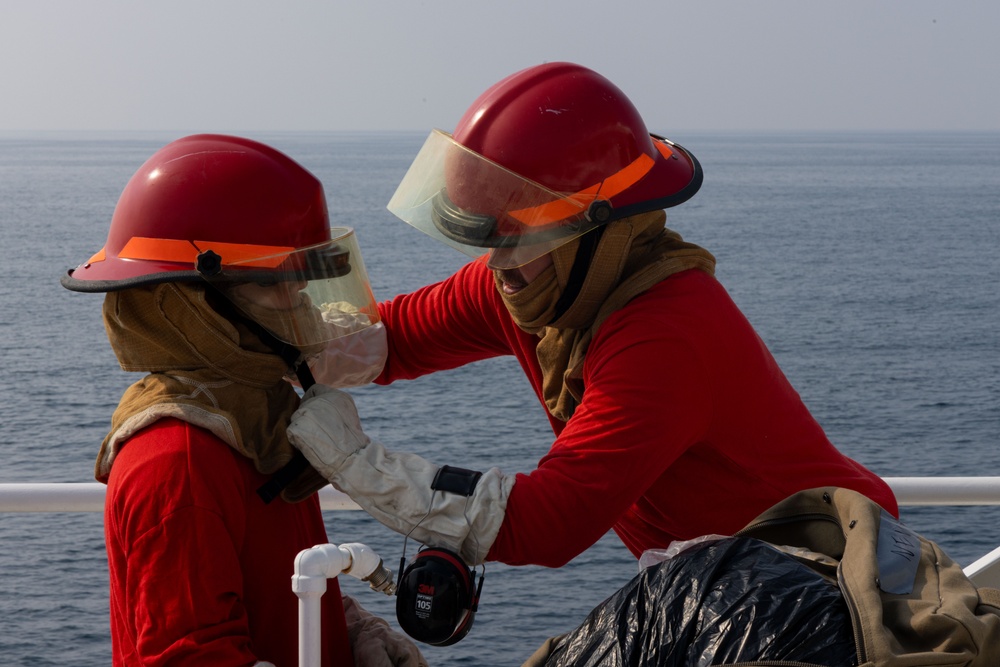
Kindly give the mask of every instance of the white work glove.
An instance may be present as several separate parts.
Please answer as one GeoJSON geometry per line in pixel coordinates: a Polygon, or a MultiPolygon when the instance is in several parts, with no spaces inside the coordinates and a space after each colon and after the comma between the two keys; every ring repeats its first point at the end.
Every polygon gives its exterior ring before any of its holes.
{"type": "Polygon", "coordinates": [[[353,597],[343,595],[343,603],[349,639],[356,667],[428,667],[428,664],[415,644],[404,635],[393,630],[385,620],[367,611],[353,597]]]}
{"type": "Polygon", "coordinates": [[[472,566],[483,562],[499,531],[515,478],[492,468],[480,477],[471,496],[433,490],[431,486],[439,467],[414,454],[388,451],[384,446],[364,433],[352,397],[345,392],[315,384],[304,396],[301,406],[293,415],[287,430],[288,438],[318,472],[384,525],[423,544],[453,550],[472,566]]]}
{"type": "Polygon", "coordinates": [[[331,340],[322,351],[308,358],[308,365],[313,376],[317,383],[337,388],[362,386],[370,383],[382,372],[388,353],[387,337],[384,325],[379,322],[354,332],[331,340]]]}

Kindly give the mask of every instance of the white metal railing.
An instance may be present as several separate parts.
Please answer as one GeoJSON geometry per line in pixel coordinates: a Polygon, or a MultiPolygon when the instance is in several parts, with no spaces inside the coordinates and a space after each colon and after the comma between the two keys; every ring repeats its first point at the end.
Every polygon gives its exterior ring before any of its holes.
{"type": "MultiPolygon", "coordinates": [[[[365,579],[373,568],[352,567],[354,559],[364,550],[370,565],[377,559],[377,570],[383,570],[380,559],[363,545],[346,545],[359,548],[358,554],[334,545],[320,545],[300,553],[296,560],[292,591],[299,597],[299,635],[300,667],[312,667],[319,664],[319,599],[326,590],[326,578],[346,573],[365,579]]],[[[884,480],[890,485],[900,506],[1000,505],[1000,477],[888,477],[884,480]]],[[[0,483],[0,513],[21,512],[101,512],[105,498],[105,485],[95,482],[83,483],[0,483]]],[[[964,568],[965,574],[979,586],[1000,587],[1000,546],[964,568]]],[[[356,510],[361,509],[347,496],[329,486],[319,491],[321,509],[327,510],[356,510]]]]}
{"type": "MultiPolygon", "coordinates": [[[[1000,505],[1000,476],[992,477],[888,477],[884,478],[895,493],[899,506],[1000,505]]],[[[76,483],[0,483],[0,513],[14,512],[103,512],[105,486],[99,482],[76,483]]],[[[359,506],[345,494],[327,486],[319,491],[321,508],[325,510],[360,510],[359,506]]]]}
{"type": "MultiPolygon", "coordinates": [[[[106,485],[96,482],[87,483],[0,483],[0,513],[41,512],[103,512],[106,485]]],[[[321,508],[325,510],[360,510],[360,507],[345,494],[329,486],[319,491],[321,508]]]]}
{"type": "Polygon", "coordinates": [[[946,506],[969,505],[1000,505],[1000,477],[945,477],[888,477],[884,478],[892,489],[900,506],[946,506]]]}

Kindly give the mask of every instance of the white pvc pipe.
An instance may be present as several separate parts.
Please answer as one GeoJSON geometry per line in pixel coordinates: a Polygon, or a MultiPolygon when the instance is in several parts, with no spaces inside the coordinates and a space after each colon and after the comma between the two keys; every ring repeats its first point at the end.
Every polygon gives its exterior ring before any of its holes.
{"type": "MultiPolygon", "coordinates": [[[[383,561],[373,550],[361,543],[349,543],[338,546],[331,544],[317,545],[299,552],[294,562],[294,573],[292,577],[292,590],[299,598],[298,612],[299,630],[299,667],[321,667],[321,640],[322,634],[321,599],[327,588],[327,579],[336,577],[343,573],[365,581],[377,572],[391,579],[391,572],[383,568],[383,561]]],[[[384,592],[391,593],[388,588],[384,592]]]]}
{"type": "Polygon", "coordinates": [[[298,646],[300,667],[321,667],[321,649],[321,597],[326,591],[328,578],[337,576],[342,572],[351,567],[352,559],[351,552],[332,544],[323,544],[301,551],[295,559],[292,580],[292,590],[299,597],[298,614],[299,627],[298,646]]]}

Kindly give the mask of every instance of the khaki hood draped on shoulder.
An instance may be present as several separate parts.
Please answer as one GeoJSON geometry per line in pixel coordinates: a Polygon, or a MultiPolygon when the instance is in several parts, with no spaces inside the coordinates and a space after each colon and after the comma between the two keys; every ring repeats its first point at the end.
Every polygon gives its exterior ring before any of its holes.
{"type": "MultiPolygon", "coordinates": [[[[134,288],[106,294],[104,305],[104,320],[108,338],[122,368],[127,371],[145,371],[150,373],[127,389],[112,417],[112,429],[103,442],[96,463],[95,478],[106,483],[116,454],[125,440],[161,418],[173,417],[207,430],[252,461],[259,472],[270,475],[283,467],[296,453],[286,437],[286,427],[300,400],[293,386],[284,379],[288,366],[242,324],[234,324],[215,311],[207,301],[205,290],[201,285],[170,282],[144,288],[134,288]]],[[[281,494],[289,503],[303,500],[328,482],[309,466],[281,494]]]]}
{"type": "MultiPolygon", "coordinates": [[[[560,420],[568,421],[583,395],[583,362],[591,339],[603,321],[635,297],[672,274],[695,268],[714,275],[715,258],[703,248],[683,241],[679,234],[665,227],[666,215],[664,211],[654,211],[612,222],[606,226],[598,244],[578,296],[566,311],[553,322],[557,303],[568,282],[580,242],[580,237],[552,251],[553,264],[521,291],[512,295],[500,293],[515,322],[525,331],[538,334],[541,339],[536,352],[543,374],[543,397],[550,413],[560,420]]],[[[499,273],[494,272],[498,290],[501,284],[499,273]]]]}

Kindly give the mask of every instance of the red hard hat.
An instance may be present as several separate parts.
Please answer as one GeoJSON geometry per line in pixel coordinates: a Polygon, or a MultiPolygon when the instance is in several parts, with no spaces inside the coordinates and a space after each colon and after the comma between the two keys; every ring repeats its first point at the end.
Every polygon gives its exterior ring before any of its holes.
{"type": "Polygon", "coordinates": [[[268,256],[286,258],[291,251],[331,240],[324,188],[315,176],[289,157],[266,145],[240,137],[204,134],[185,137],[163,147],[144,163],[126,185],[115,208],[105,246],[87,262],[70,271],[62,280],[64,286],[75,291],[103,292],[152,283],[202,279],[197,267],[199,254],[211,251],[220,258],[222,271],[231,264],[268,256]]]}
{"type": "Polygon", "coordinates": [[[459,121],[453,133],[454,141],[520,176],[560,193],[579,193],[604,183],[601,195],[615,209],[659,200],[654,209],[677,205],[693,196],[702,183],[698,164],[687,151],[675,151],[676,146],[653,138],[635,107],[619,88],[600,74],[577,64],[558,62],[531,67],[511,75],[489,88],[472,104],[459,121]],[[612,188],[606,181],[617,178],[612,188]]]}
{"type": "Polygon", "coordinates": [[[559,62],[532,67],[513,74],[489,88],[465,112],[452,135],[433,131],[388,206],[391,212],[417,228],[475,257],[491,247],[490,266],[501,269],[521,265],[600,225],[636,214],[675,206],[691,198],[702,185],[702,169],[693,155],[677,144],[650,134],[633,104],[614,84],[595,72],[579,65],[559,62]]]}

